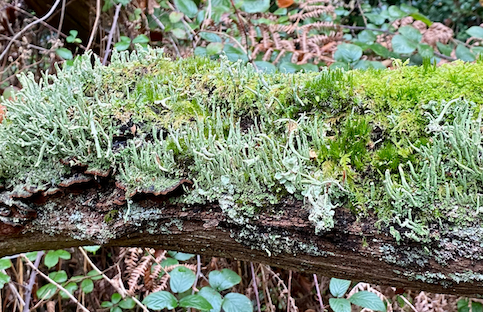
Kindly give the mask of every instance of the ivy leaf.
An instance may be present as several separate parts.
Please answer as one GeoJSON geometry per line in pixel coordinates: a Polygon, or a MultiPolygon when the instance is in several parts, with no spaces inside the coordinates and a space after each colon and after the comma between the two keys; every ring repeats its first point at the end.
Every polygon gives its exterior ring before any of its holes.
{"type": "Polygon", "coordinates": [[[251,301],[245,296],[241,294],[235,293],[228,293],[224,298],[222,303],[222,307],[225,312],[252,312],[253,310],[253,306],[251,301]]]}
{"type": "Polygon", "coordinates": [[[193,308],[198,310],[207,311],[211,310],[213,307],[205,298],[199,295],[189,295],[187,296],[182,298],[179,302],[179,306],[185,308],[193,308]]]}
{"type": "Polygon", "coordinates": [[[71,60],[73,57],[73,55],[71,51],[66,48],[59,48],[56,50],[56,54],[65,60],[71,60]]]}
{"type": "Polygon", "coordinates": [[[419,30],[415,28],[412,26],[407,25],[402,27],[398,30],[400,34],[409,39],[413,41],[418,43],[421,41],[422,37],[422,35],[419,30]]]}
{"type": "Polygon", "coordinates": [[[409,39],[401,35],[395,35],[392,39],[392,45],[394,52],[404,54],[409,54],[415,51],[418,46],[417,43],[416,43],[409,39]]]}
{"type": "Polygon", "coordinates": [[[220,271],[211,271],[209,274],[209,282],[211,287],[218,291],[222,291],[230,288],[236,285],[242,281],[239,275],[233,271],[229,269],[224,269],[220,271]]]}
{"type": "Polygon", "coordinates": [[[347,291],[349,287],[351,282],[350,280],[346,280],[334,278],[331,278],[329,286],[330,292],[334,297],[342,297],[347,291]]]}
{"type": "Polygon", "coordinates": [[[248,13],[263,13],[267,11],[270,7],[270,0],[244,0],[242,6],[241,5],[241,10],[248,13]]]}
{"type": "Polygon", "coordinates": [[[456,48],[456,57],[464,61],[466,61],[470,62],[475,61],[475,57],[474,55],[468,48],[461,44],[459,44],[456,48]]]}
{"type": "Polygon", "coordinates": [[[352,63],[358,60],[359,60],[362,55],[362,48],[353,44],[349,44],[343,43],[344,44],[340,44],[337,48],[337,50],[334,54],[335,61],[347,63],[352,63]]]}
{"type": "Polygon", "coordinates": [[[178,302],[175,296],[169,292],[165,291],[162,291],[158,292],[152,293],[145,298],[142,302],[144,304],[150,309],[157,310],[161,310],[166,308],[169,310],[171,310],[177,307],[178,307],[178,302]]]}
{"type": "Polygon", "coordinates": [[[352,303],[361,307],[369,309],[375,311],[379,311],[386,312],[386,307],[382,300],[375,294],[371,292],[367,291],[359,291],[351,296],[351,297],[347,299],[352,303]]]}
{"type": "Polygon", "coordinates": [[[170,272],[170,286],[171,290],[175,293],[181,293],[191,288],[196,279],[196,275],[189,269],[183,266],[178,266],[170,272]]]}
{"type": "Polygon", "coordinates": [[[177,9],[183,13],[190,18],[194,18],[198,12],[198,8],[194,1],[190,0],[174,0],[174,3],[177,9]]]}
{"type": "Polygon", "coordinates": [[[483,39],[483,27],[477,26],[473,26],[466,30],[466,31],[471,37],[475,37],[478,38],[483,39]]]}
{"type": "Polygon", "coordinates": [[[222,302],[222,298],[220,294],[212,288],[210,287],[203,287],[197,294],[201,296],[207,300],[212,306],[212,308],[209,312],[219,312],[221,309],[222,302]]]}
{"type": "Polygon", "coordinates": [[[350,312],[351,310],[351,305],[349,301],[347,299],[343,298],[330,298],[329,301],[330,308],[335,312],[350,312]]]}

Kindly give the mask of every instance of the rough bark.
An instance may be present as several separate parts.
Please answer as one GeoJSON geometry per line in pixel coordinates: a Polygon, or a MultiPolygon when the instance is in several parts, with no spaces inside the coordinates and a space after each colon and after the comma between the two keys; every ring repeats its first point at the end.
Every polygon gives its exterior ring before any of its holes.
{"type": "Polygon", "coordinates": [[[107,246],[144,246],[259,262],[288,269],[400,287],[442,293],[469,295],[481,292],[483,283],[459,282],[442,279],[433,284],[428,276],[449,276],[456,272],[479,272],[483,269],[480,261],[472,262],[457,256],[444,267],[429,259],[425,259],[423,247],[415,243],[399,244],[386,232],[377,230],[371,218],[356,220],[352,213],[344,209],[338,209],[335,217],[337,226],[331,231],[321,236],[315,234],[313,225],[307,220],[308,212],[303,209],[301,201],[287,200],[276,209],[284,213],[275,215],[264,213],[252,220],[249,226],[238,225],[227,219],[217,203],[191,206],[173,203],[174,199],[183,192],[182,186],[164,196],[136,195],[130,204],[130,211],[117,216],[102,207],[125,205],[124,191],[116,187],[112,179],[97,178],[87,182],[82,182],[65,188],[51,197],[39,192],[26,199],[5,190],[1,195],[3,201],[2,222],[0,229],[0,256],[41,249],[56,249],[74,246],[100,244],[107,246]],[[23,222],[9,224],[6,220],[19,217],[23,222]],[[11,198],[11,207],[7,208],[6,197],[11,198]],[[427,277],[419,281],[416,276],[427,277]],[[30,207],[30,211],[25,211],[26,206],[30,207]],[[22,205],[23,214],[19,209],[22,205]]]}

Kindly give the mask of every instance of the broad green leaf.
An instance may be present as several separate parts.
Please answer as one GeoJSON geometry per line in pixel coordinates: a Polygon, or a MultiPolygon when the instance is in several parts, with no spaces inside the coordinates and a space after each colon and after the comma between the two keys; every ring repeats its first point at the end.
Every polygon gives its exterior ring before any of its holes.
{"type": "Polygon", "coordinates": [[[305,64],[299,65],[300,69],[306,72],[317,72],[319,71],[319,67],[317,65],[310,63],[305,64]]]}
{"type": "Polygon", "coordinates": [[[198,8],[194,1],[190,0],[175,0],[173,1],[177,9],[183,13],[190,18],[194,18],[198,12],[198,8]]]}
{"type": "Polygon", "coordinates": [[[351,282],[350,280],[346,280],[334,278],[331,278],[329,286],[330,292],[334,297],[342,297],[347,291],[349,287],[351,282]]]}
{"type": "Polygon", "coordinates": [[[222,303],[222,307],[225,312],[253,312],[253,306],[251,301],[245,296],[241,294],[235,293],[228,293],[223,299],[222,303]]]}
{"type": "Polygon", "coordinates": [[[203,297],[211,304],[213,308],[209,311],[212,312],[219,312],[221,309],[222,302],[222,298],[220,294],[212,288],[210,287],[203,287],[197,294],[203,297]]]}
{"type": "Polygon", "coordinates": [[[55,293],[57,289],[58,288],[54,285],[49,283],[50,284],[45,285],[38,289],[36,293],[38,298],[42,300],[47,300],[52,297],[55,293]]]}
{"type": "Polygon", "coordinates": [[[330,298],[329,301],[330,308],[335,312],[351,312],[351,305],[349,301],[347,299],[343,298],[330,298]]]}
{"type": "Polygon", "coordinates": [[[149,43],[150,40],[146,35],[142,34],[141,34],[137,36],[132,40],[133,45],[134,44],[144,44],[149,43]]]}
{"type": "MultiPolygon", "coordinates": [[[[270,7],[270,0],[244,0],[242,6],[241,5],[241,10],[248,13],[263,13],[267,11],[270,7]]],[[[238,2],[239,4],[239,1],[235,1],[238,2]]]]}
{"type": "Polygon", "coordinates": [[[413,13],[417,13],[418,11],[418,9],[412,6],[408,5],[404,3],[402,5],[401,3],[400,9],[404,12],[411,14],[413,13]]]}
{"type": "Polygon", "coordinates": [[[194,51],[194,55],[196,56],[200,56],[203,57],[207,56],[206,49],[205,47],[196,47],[194,51]]]}
{"type": "Polygon", "coordinates": [[[0,258],[0,270],[4,270],[10,268],[12,264],[10,259],[6,258],[2,258],[1,260],[0,258]]]}
{"type": "Polygon", "coordinates": [[[421,41],[422,37],[422,35],[419,30],[411,26],[407,25],[408,26],[404,26],[398,29],[399,33],[405,37],[413,41],[418,43],[421,41]]]}
{"type": "Polygon", "coordinates": [[[34,251],[36,252],[29,252],[24,255],[28,258],[26,259],[28,259],[33,262],[35,261],[37,257],[38,251],[34,251]]]}
{"type": "MultiPolygon", "coordinates": [[[[78,288],[77,284],[75,282],[71,282],[66,285],[63,285],[64,289],[65,289],[71,294],[73,294],[78,288]]],[[[63,299],[67,299],[70,298],[67,293],[63,292],[65,291],[60,291],[60,295],[63,299]]]]}
{"type": "Polygon", "coordinates": [[[394,5],[393,5],[388,8],[388,10],[389,16],[394,19],[397,19],[405,17],[408,15],[407,13],[403,11],[398,7],[394,5]]]}
{"type": "Polygon", "coordinates": [[[125,298],[119,302],[119,306],[124,309],[132,309],[134,308],[136,304],[134,300],[130,297],[127,297],[125,298]]]}
{"type": "Polygon", "coordinates": [[[165,291],[159,291],[161,292],[156,292],[149,295],[141,302],[146,305],[149,309],[158,310],[164,309],[166,308],[169,310],[173,309],[177,307],[178,307],[178,302],[175,296],[169,292],[165,291]]]}
{"type": "Polygon", "coordinates": [[[164,268],[175,265],[179,264],[178,260],[177,260],[173,258],[168,258],[164,260],[159,264],[164,268]]]}
{"type": "Polygon", "coordinates": [[[282,62],[279,66],[279,71],[282,73],[294,73],[300,70],[301,69],[300,66],[291,62],[282,62]]]}
{"type": "Polygon", "coordinates": [[[375,43],[371,45],[370,44],[369,48],[376,53],[376,54],[385,58],[387,58],[389,54],[389,50],[385,47],[378,43],[375,43]]]}
{"type": "Polygon", "coordinates": [[[94,284],[92,280],[90,279],[86,279],[82,281],[80,287],[81,285],[81,288],[82,292],[87,293],[85,294],[92,292],[94,288],[94,284]]]}
{"type": "Polygon", "coordinates": [[[112,307],[109,311],[110,312],[123,312],[121,308],[117,306],[116,307],[112,307]]]}
{"type": "Polygon", "coordinates": [[[446,45],[438,41],[439,42],[436,42],[438,48],[441,53],[447,56],[451,56],[451,54],[453,50],[453,46],[449,44],[447,45],[446,45]]]}
{"type": "Polygon", "coordinates": [[[336,69],[338,68],[343,69],[347,71],[348,70],[350,70],[350,65],[349,67],[348,63],[342,62],[334,62],[336,63],[332,63],[329,68],[332,69],[336,69]]]}
{"type": "Polygon", "coordinates": [[[260,72],[271,73],[275,73],[277,69],[276,68],[272,63],[264,61],[256,61],[254,62],[258,70],[262,71],[260,72]]]}
{"type": "Polygon", "coordinates": [[[473,312],[483,312],[483,305],[479,302],[472,302],[471,307],[472,307],[471,310],[473,312]]]}
{"type": "Polygon", "coordinates": [[[424,23],[429,27],[432,25],[432,21],[430,20],[425,16],[420,13],[416,12],[415,13],[411,13],[410,16],[414,18],[414,20],[418,20],[423,22],[424,23]]]}
{"type": "MultiPolygon", "coordinates": [[[[274,15],[278,15],[283,16],[287,15],[287,8],[278,8],[277,10],[273,12],[274,15]]],[[[338,15],[340,15],[339,13],[338,15]]]]}
{"type": "Polygon", "coordinates": [[[229,269],[224,269],[220,271],[211,271],[209,274],[209,282],[211,287],[218,291],[222,291],[230,288],[240,283],[241,279],[239,275],[233,271],[229,269]]]}
{"type": "Polygon", "coordinates": [[[421,57],[426,58],[430,58],[434,56],[434,51],[432,47],[426,44],[422,44],[422,43],[418,45],[418,51],[421,56],[421,57]]]}
{"type": "Polygon", "coordinates": [[[173,258],[180,261],[185,261],[190,259],[195,256],[194,254],[184,253],[183,252],[169,251],[168,254],[173,258]]]}
{"type": "Polygon", "coordinates": [[[334,54],[335,61],[347,63],[352,63],[358,60],[359,60],[362,55],[362,50],[360,47],[353,44],[348,44],[345,43],[338,45],[337,50],[334,54]]]}
{"type": "Polygon", "coordinates": [[[130,44],[131,40],[129,37],[126,36],[120,36],[120,41],[123,42],[129,42],[130,44]]]}
{"type": "Polygon", "coordinates": [[[367,291],[359,291],[351,296],[351,297],[347,299],[352,303],[361,307],[369,309],[375,311],[380,311],[384,312],[386,311],[386,307],[381,299],[375,294],[371,292],[367,291]]]}
{"type": "Polygon", "coordinates": [[[394,51],[394,52],[404,54],[409,54],[415,51],[418,46],[418,44],[401,35],[395,35],[392,39],[392,47],[394,51]]]}
{"type": "Polygon", "coordinates": [[[118,42],[114,44],[114,48],[118,51],[124,51],[128,49],[129,49],[130,45],[130,42],[123,41],[119,41],[121,42],[118,42]]]}
{"type": "Polygon", "coordinates": [[[112,303],[117,304],[122,298],[122,296],[118,293],[114,293],[111,297],[111,302],[114,302],[112,303]]]}
{"type": "Polygon", "coordinates": [[[368,30],[364,30],[358,34],[358,40],[364,43],[369,44],[373,44],[374,42],[377,38],[375,34],[372,31],[368,30]]]}
{"type": "Polygon", "coordinates": [[[174,269],[170,272],[170,287],[173,293],[181,293],[191,288],[196,279],[196,275],[189,269],[183,266],[179,266],[174,269]]]}
{"type": "Polygon", "coordinates": [[[93,246],[84,246],[82,247],[85,251],[90,252],[95,254],[101,247],[102,246],[95,245],[93,246]]]}
{"type": "Polygon", "coordinates": [[[49,277],[53,280],[58,283],[62,283],[66,281],[67,281],[67,275],[65,271],[63,270],[61,270],[57,272],[51,272],[49,275],[49,277]]]}
{"type": "Polygon", "coordinates": [[[483,55],[483,47],[477,46],[476,46],[471,49],[472,53],[476,54],[474,55],[476,56],[481,55],[479,56],[483,55]]]}
{"type": "Polygon", "coordinates": [[[171,30],[172,34],[177,38],[182,40],[187,38],[187,35],[185,30],[180,28],[175,28],[171,30]]]}
{"type": "Polygon", "coordinates": [[[183,298],[179,300],[179,306],[185,308],[193,308],[198,310],[207,311],[211,310],[213,308],[211,304],[203,297],[199,295],[190,295],[183,298]]]}
{"type": "Polygon", "coordinates": [[[364,70],[371,69],[386,69],[386,67],[380,62],[375,61],[359,60],[354,64],[353,69],[360,69],[364,70]]]}
{"type": "Polygon", "coordinates": [[[104,301],[101,303],[101,307],[105,308],[112,307],[113,305],[113,303],[109,301],[104,301]]]}
{"type": "Polygon", "coordinates": [[[169,14],[169,18],[170,22],[174,24],[177,23],[183,18],[184,14],[182,12],[178,12],[174,11],[169,14]]]}
{"type": "Polygon", "coordinates": [[[367,13],[365,16],[373,23],[376,25],[380,25],[384,24],[386,19],[385,17],[380,15],[381,14],[367,13]]]}
{"type": "Polygon", "coordinates": [[[221,50],[222,52],[224,46],[223,43],[219,42],[212,42],[207,45],[206,50],[207,55],[215,55],[221,53],[221,50]]]}
{"type": "Polygon", "coordinates": [[[87,275],[88,276],[93,280],[99,280],[103,278],[101,274],[100,274],[94,270],[92,270],[88,272],[87,275]]]}
{"type": "Polygon", "coordinates": [[[466,30],[466,31],[471,37],[475,37],[478,38],[483,39],[483,27],[479,26],[473,26],[466,30]]]}
{"type": "Polygon", "coordinates": [[[73,55],[71,51],[66,48],[59,48],[56,50],[56,54],[62,58],[66,60],[71,60],[73,57],[73,55]]]}
{"type": "Polygon", "coordinates": [[[209,42],[222,42],[222,41],[221,37],[216,34],[207,32],[200,32],[200,34],[199,34],[201,38],[209,42]]]}
{"type": "Polygon", "coordinates": [[[468,312],[470,311],[469,306],[469,300],[467,299],[460,299],[457,303],[457,308],[458,312],[468,312]]]}
{"type": "Polygon", "coordinates": [[[461,44],[459,44],[456,48],[456,57],[464,61],[466,61],[470,62],[475,61],[475,57],[474,55],[468,48],[461,44]]]}
{"type": "Polygon", "coordinates": [[[6,284],[10,282],[10,276],[9,276],[6,274],[2,272],[0,272],[0,288],[1,290],[4,286],[6,284]]]}
{"type": "Polygon", "coordinates": [[[224,47],[224,51],[227,57],[231,62],[235,62],[240,59],[244,62],[248,62],[248,58],[246,54],[240,49],[230,44],[226,44],[224,47]]]}

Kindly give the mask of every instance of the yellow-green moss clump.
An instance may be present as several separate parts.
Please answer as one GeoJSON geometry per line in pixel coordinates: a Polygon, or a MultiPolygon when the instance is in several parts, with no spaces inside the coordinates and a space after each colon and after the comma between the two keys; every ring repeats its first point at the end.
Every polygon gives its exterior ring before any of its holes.
{"type": "Polygon", "coordinates": [[[481,223],[480,197],[483,187],[483,149],[481,137],[481,106],[483,102],[483,63],[470,64],[458,63],[437,67],[427,64],[421,67],[410,67],[399,64],[396,69],[388,71],[327,71],[303,74],[260,74],[249,65],[223,61],[219,63],[199,58],[169,61],[158,50],[145,50],[130,54],[115,54],[110,66],[102,66],[98,60],[86,55],[75,61],[73,66],[59,70],[57,76],[45,75],[38,84],[31,76],[21,76],[22,89],[14,101],[2,100],[8,112],[0,128],[0,182],[6,189],[20,189],[28,185],[46,189],[60,184],[71,175],[73,167],[80,165],[97,170],[113,169],[113,178],[129,189],[142,189],[163,193],[185,179],[195,183],[178,201],[188,203],[216,201],[233,221],[239,222],[288,196],[303,200],[317,231],[321,234],[334,226],[334,210],[341,206],[348,207],[356,214],[375,213],[396,238],[429,239],[431,226],[444,223],[462,226],[481,223]]]}

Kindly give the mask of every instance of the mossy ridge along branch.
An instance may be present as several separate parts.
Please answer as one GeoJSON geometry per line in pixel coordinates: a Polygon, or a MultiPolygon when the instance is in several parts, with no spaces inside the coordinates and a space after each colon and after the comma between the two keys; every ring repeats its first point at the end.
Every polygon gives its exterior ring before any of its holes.
{"type": "MultiPolygon", "coordinates": [[[[374,209],[383,222],[396,222],[390,232],[399,239],[402,232],[409,239],[429,239],[429,226],[438,222],[480,222],[478,213],[468,221],[466,211],[479,202],[480,183],[467,186],[471,173],[459,158],[446,160],[460,169],[453,179],[436,180],[429,191],[423,188],[423,179],[416,176],[407,183],[402,165],[420,169],[423,176],[427,170],[436,170],[436,165],[424,165],[428,153],[438,146],[428,126],[431,122],[423,113],[435,108],[442,117],[437,123],[444,124],[449,116],[438,111],[438,105],[426,106],[429,92],[437,104],[456,95],[472,99],[477,104],[468,108],[461,125],[473,124],[474,115],[483,101],[475,93],[475,87],[462,84],[457,72],[473,79],[472,86],[483,86],[482,79],[477,75],[483,64],[460,64],[437,68],[429,66],[411,68],[403,66],[393,71],[324,72],[317,74],[259,74],[249,65],[211,62],[205,59],[166,60],[160,50],[142,50],[132,54],[116,53],[110,66],[104,68],[97,59],[91,66],[90,54],[80,58],[72,67],[59,70],[58,76],[45,75],[42,82],[36,84],[32,77],[21,76],[23,88],[15,101],[5,100],[8,113],[0,128],[0,177],[7,190],[51,189],[56,187],[79,167],[86,166],[91,173],[112,168],[116,179],[128,190],[147,190],[160,193],[178,186],[185,179],[195,184],[179,201],[186,203],[199,203],[217,200],[227,215],[236,223],[246,222],[246,218],[287,196],[292,196],[305,202],[317,232],[324,233],[334,226],[333,216],[335,207],[344,205],[361,214],[374,209]],[[432,198],[426,198],[424,205],[414,201],[414,197],[440,187],[440,182],[454,194],[464,193],[462,211],[447,218],[449,203],[439,202],[438,213],[434,213],[432,198]],[[417,86],[408,79],[418,80],[417,86]]],[[[472,136],[469,142],[472,153],[481,151],[481,140],[472,136]]],[[[457,130],[460,136],[476,129],[472,126],[457,130]]],[[[463,142],[454,150],[469,150],[463,142]]],[[[459,101],[453,103],[457,108],[469,104],[459,101]]],[[[480,169],[479,163],[468,169],[480,169]]]]}

